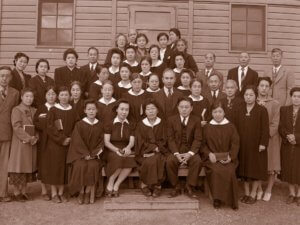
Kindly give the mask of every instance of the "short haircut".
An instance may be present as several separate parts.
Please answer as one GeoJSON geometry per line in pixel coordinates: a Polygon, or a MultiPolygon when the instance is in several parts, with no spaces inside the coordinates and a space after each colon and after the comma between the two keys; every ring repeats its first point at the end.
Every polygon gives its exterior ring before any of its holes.
{"type": "Polygon", "coordinates": [[[26,87],[22,89],[20,94],[21,94],[22,97],[25,93],[30,92],[33,94],[34,94],[34,90],[33,89],[29,87],[26,87]]]}
{"type": "Polygon", "coordinates": [[[150,57],[147,55],[144,56],[143,55],[140,61],[140,64],[144,61],[146,60],[146,62],[147,60],[150,65],[151,66],[152,65],[152,61],[151,57],[150,57]]]}
{"type": "Polygon", "coordinates": [[[135,53],[136,51],[136,47],[132,45],[128,45],[125,49],[125,53],[126,53],[128,49],[133,49],[135,53]]]}
{"type": "Polygon", "coordinates": [[[203,86],[203,81],[200,79],[195,78],[191,80],[190,86],[192,86],[195,82],[199,82],[201,85],[201,89],[203,86]]]}
{"type": "Polygon", "coordinates": [[[103,65],[98,65],[98,63],[95,69],[95,71],[97,74],[102,73],[100,72],[104,69],[108,69],[107,66],[103,65]]]}
{"type": "Polygon", "coordinates": [[[73,81],[72,83],[71,81],[70,87],[70,91],[74,85],[78,85],[81,91],[82,91],[82,86],[81,82],[77,81],[73,81]]]}
{"type": "Polygon", "coordinates": [[[240,55],[244,53],[246,53],[247,54],[249,58],[251,58],[250,53],[249,53],[246,51],[242,51],[241,53],[240,51],[240,55]]]}
{"type": "Polygon", "coordinates": [[[21,58],[24,57],[26,58],[28,64],[29,60],[29,55],[28,57],[25,53],[21,52],[19,52],[15,54],[13,64],[14,62],[14,66],[16,66],[16,61],[21,58]]]}
{"type": "Polygon", "coordinates": [[[167,33],[163,32],[162,32],[157,35],[157,40],[159,43],[159,39],[164,36],[168,39],[166,40],[169,40],[169,37],[167,33]]]}
{"type": "Polygon", "coordinates": [[[177,56],[182,56],[185,61],[185,54],[183,52],[175,51],[174,56],[174,62],[177,56]]]}
{"type": "Polygon", "coordinates": [[[92,104],[96,106],[97,109],[97,102],[95,100],[91,99],[88,99],[84,101],[84,109],[86,109],[87,105],[92,104]]]}
{"type": "Polygon", "coordinates": [[[217,100],[212,103],[214,104],[212,104],[210,109],[211,111],[211,112],[216,109],[220,107],[221,107],[224,111],[225,107],[221,100],[219,99],[217,99],[217,100]]]}
{"type": "Polygon", "coordinates": [[[220,81],[222,81],[218,74],[214,73],[213,73],[208,77],[208,81],[211,77],[216,76],[217,76],[220,81]]]}
{"type": "Polygon", "coordinates": [[[112,86],[112,88],[114,88],[113,84],[111,80],[105,80],[102,84],[101,90],[102,88],[103,90],[104,85],[108,84],[112,86]]]}
{"type": "Polygon", "coordinates": [[[111,59],[114,54],[118,54],[120,57],[121,61],[123,61],[124,56],[123,52],[119,49],[117,48],[113,48],[111,51],[111,59]]]}
{"type": "Polygon", "coordinates": [[[171,32],[175,33],[178,38],[180,39],[181,37],[181,33],[179,29],[175,28],[171,28],[169,31],[169,34],[171,32]]]}
{"type": "Polygon", "coordinates": [[[157,48],[158,52],[159,52],[160,49],[158,45],[154,44],[152,44],[149,49],[149,54],[150,52],[153,48],[157,48]]]}
{"type": "Polygon", "coordinates": [[[142,80],[141,76],[139,76],[141,75],[137,73],[133,73],[130,77],[131,82],[132,81],[136,79],[141,79],[142,80]]]}
{"type": "Polygon", "coordinates": [[[144,37],[146,41],[146,45],[149,41],[149,40],[147,36],[145,35],[147,34],[142,33],[138,33],[136,38],[136,42],[137,44],[137,40],[142,37],[144,37]]]}
{"type": "Polygon", "coordinates": [[[47,65],[48,70],[50,70],[50,65],[48,60],[43,58],[41,60],[40,58],[37,62],[35,68],[37,74],[38,72],[38,68],[40,63],[45,62],[47,65]]]}
{"type": "Polygon", "coordinates": [[[57,90],[56,86],[52,85],[50,85],[46,87],[46,90],[45,95],[49,90],[53,90],[57,96],[57,90]]]}
{"type": "Polygon", "coordinates": [[[130,104],[128,100],[123,98],[120,98],[116,103],[114,106],[112,112],[113,110],[113,112],[117,110],[120,104],[125,103],[123,104],[128,104],[129,108],[129,112],[130,110],[130,104]]]}
{"type": "Polygon", "coordinates": [[[123,36],[125,39],[125,47],[128,43],[128,40],[126,35],[122,33],[120,33],[116,35],[115,42],[115,47],[118,47],[118,42],[117,44],[119,37],[123,36]]]}
{"type": "Polygon", "coordinates": [[[258,87],[261,81],[267,81],[271,87],[272,83],[272,81],[270,77],[259,77],[258,80],[258,87]]]}
{"type": "Polygon", "coordinates": [[[175,72],[171,69],[170,68],[166,68],[163,72],[162,78],[163,77],[164,77],[165,74],[169,72],[171,72],[174,76],[175,78],[175,72]]]}
{"type": "Polygon", "coordinates": [[[276,52],[279,52],[282,56],[283,52],[280,48],[273,48],[271,52],[272,54],[276,52]]]}
{"type": "Polygon", "coordinates": [[[193,100],[190,98],[186,96],[182,97],[181,97],[178,99],[177,106],[183,101],[185,101],[189,102],[192,107],[193,105],[193,100]]]}
{"type": "Polygon", "coordinates": [[[155,99],[151,98],[148,98],[144,101],[143,106],[143,112],[145,113],[146,108],[147,106],[152,104],[153,105],[158,109],[159,109],[158,103],[157,103],[155,99]]]}
{"type": "Polygon", "coordinates": [[[68,87],[64,86],[60,86],[62,87],[59,87],[57,92],[58,96],[61,92],[68,92],[70,96],[70,91],[68,87]]]}
{"type": "Polygon", "coordinates": [[[77,61],[78,59],[78,55],[75,49],[71,48],[69,48],[65,50],[63,54],[63,60],[66,61],[66,59],[69,54],[73,54],[75,57],[77,61]]]}
{"type": "Polygon", "coordinates": [[[212,54],[214,59],[215,60],[216,60],[216,56],[215,53],[211,52],[207,52],[204,56],[205,58],[208,54],[212,54]]]}
{"type": "Polygon", "coordinates": [[[119,67],[121,71],[121,68],[125,67],[129,70],[130,74],[132,74],[131,67],[129,64],[122,62],[124,63],[121,63],[119,67]]]}
{"type": "Polygon", "coordinates": [[[256,97],[257,97],[258,93],[257,92],[257,87],[254,85],[250,85],[246,86],[243,92],[243,96],[247,90],[252,90],[254,92],[256,97]]]}
{"type": "Polygon", "coordinates": [[[290,91],[290,95],[291,97],[294,93],[295,92],[300,92],[300,87],[293,87],[290,91]]]}
{"type": "Polygon", "coordinates": [[[232,79],[228,79],[225,84],[225,88],[228,83],[232,83],[237,90],[238,88],[238,86],[236,81],[232,79]]]}
{"type": "Polygon", "coordinates": [[[178,42],[183,42],[185,44],[186,50],[188,47],[188,41],[185,39],[181,38],[177,40],[176,41],[175,46],[177,47],[178,42]]]}
{"type": "Polygon", "coordinates": [[[189,69],[182,69],[182,71],[180,73],[180,77],[185,73],[189,74],[189,75],[191,79],[195,78],[195,75],[193,71],[189,69]]]}
{"type": "Polygon", "coordinates": [[[92,46],[93,47],[89,47],[87,52],[88,52],[89,54],[90,50],[95,50],[97,53],[98,56],[99,52],[99,51],[96,47],[92,46]]]}
{"type": "Polygon", "coordinates": [[[2,70],[6,70],[10,71],[11,74],[12,70],[11,67],[7,66],[0,66],[0,72],[2,70]]]}
{"type": "Polygon", "coordinates": [[[149,81],[153,76],[157,77],[158,81],[160,82],[159,76],[156,74],[150,74],[148,78],[148,83],[149,81]]]}

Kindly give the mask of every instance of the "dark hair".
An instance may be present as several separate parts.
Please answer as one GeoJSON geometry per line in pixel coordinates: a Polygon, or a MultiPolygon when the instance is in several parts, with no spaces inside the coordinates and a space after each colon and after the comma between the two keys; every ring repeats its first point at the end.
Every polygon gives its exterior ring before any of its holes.
{"type": "Polygon", "coordinates": [[[215,76],[217,76],[221,83],[222,81],[219,75],[215,73],[211,73],[211,75],[209,75],[208,80],[212,77],[215,76]]]}
{"type": "Polygon", "coordinates": [[[169,37],[167,33],[163,32],[162,32],[157,35],[157,40],[159,43],[159,39],[164,36],[168,39],[166,40],[169,40],[169,37]]]}
{"type": "Polygon", "coordinates": [[[63,60],[66,61],[66,59],[69,54],[73,54],[75,57],[77,61],[78,59],[78,55],[75,49],[71,48],[69,48],[65,50],[63,54],[63,60]]]}
{"type": "Polygon", "coordinates": [[[94,104],[96,107],[97,109],[97,102],[95,100],[91,99],[88,99],[84,101],[84,109],[86,109],[87,105],[90,104],[94,104]]]}
{"type": "Polygon", "coordinates": [[[203,86],[203,81],[200,79],[195,78],[191,80],[190,86],[194,85],[193,84],[193,83],[198,82],[201,84],[201,89],[203,86]]]}
{"type": "Polygon", "coordinates": [[[69,93],[70,96],[70,91],[68,87],[64,86],[62,86],[58,88],[57,92],[58,96],[61,92],[65,92],[65,91],[69,93]]]}
{"type": "Polygon", "coordinates": [[[211,112],[217,108],[220,107],[224,110],[225,109],[224,105],[220,99],[216,99],[218,100],[214,101],[210,108],[210,110],[211,112]]]}
{"type": "Polygon", "coordinates": [[[180,52],[176,50],[174,53],[173,58],[174,56],[174,63],[177,56],[182,56],[185,61],[185,54],[182,52],[180,52]]]}
{"type": "Polygon", "coordinates": [[[0,72],[2,70],[6,70],[10,71],[11,74],[12,70],[11,67],[7,66],[0,66],[0,72]]]}
{"type": "Polygon", "coordinates": [[[107,66],[103,65],[98,65],[98,63],[95,69],[95,71],[97,74],[101,73],[101,72],[104,68],[107,69],[108,69],[107,66]]]}
{"type": "Polygon", "coordinates": [[[175,73],[172,69],[168,68],[166,68],[163,72],[162,77],[164,77],[164,74],[168,72],[172,72],[175,78],[176,78],[175,73]]]}
{"type": "Polygon", "coordinates": [[[150,58],[148,55],[146,55],[141,57],[140,63],[141,65],[142,61],[146,61],[145,60],[149,62],[151,68],[152,62],[151,56],[150,58]]]}
{"type": "Polygon", "coordinates": [[[16,61],[20,58],[25,57],[27,60],[27,64],[29,62],[29,58],[25,53],[19,52],[15,54],[13,64],[14,62],[14,66],[16,66],[16,61]]]}
{"type": "Polygon", "coordinates": [[[290,91],[290,95],[291,97],[294,93],[295,92],[300,92],[300,87],[293,87],[290,91]]]}
{"type": "Polygon", "coordinates": [[[121,103],[124,103],[129,105],[129,112],[130,110],[130,104],[128,100],[123,98],[120,98],[116,103],[114,106],[112,111],[115,112],[118,108],[121,103]]]}
{"type": "Polygon", "coordinates": [[[118,54],[120,57],[121,61],[123,61],[124,55],[124,54],[121,50],[117,48],[113,48],[111,51],[111,59],[114,54],[118,54]]]}
{"type": "Polygon", "coordinates": [[[179,29],[175,28],[171,28],[169,31],[169,34],[171,32],[175,33],[178,38],[180,39],[181,37],[181,33],[179,29]]]}
{"type": "Polygon", "coordinates": [[[45,96],[46,94],[49,90],[53,90],[57,96],[57,89],[54,85],[50,85],[46,87],[46,89],[45,96]]]}
{"type": "Polygon", "coordinates": [[[193,105],[193,100],[190,98],[186,96],[182,97],[181,97],[178,99],[177,106],[183,101],[186,101],[190,103],[192,107],[193,105]]]}
{"type": "Polygon", "coordinates": [[[106,80],[104,81],[103,81],[101,89],[103,89],[104,85],[109,84],[113,87],[111,88],[114,88],[113,84],[111,80],[106,80]]]}
{"type": "Polygon", "coordinates": [[[119,37],[123,36],[125,39],[125,43],[126,41],[125,46],[128,44],[127,36],[125,34],[121,33],[120,33],[116,35],[115,42],[115,46],[118,47],[117,43],[119,38],[119,37]]]}
{"type": "Polygon", "coordinates": [[[41,58],[43,59],[39,59],[37,62],[35,68],[37,74],[38,72],[38,67],[40,63],[45,62],[47,65],[48,70],[50,70],[50,68],[49,61],[47,59],[41,58]]]}
{"type": "Polygon", "coordinates": [[[261,81],[265,81],[269,82],[270,87],[272,85],[272,81],[270,77],[259,77],[258,80],[258,85],[257,85],[258,87],[261,81]]]}
{"type": "Polygon", "coordinates": [[[71,81],[70,87],[70,91],[74,85],[78,85],[81,91],[82,91],[82,86],[81,82],[77,81],[73,81],[72,83],[71,81]]]}
{"type": "Polygon", "coordinates": [[[188,44],[187,40],[186,40],[182,38],[181,38],[177,40],[176,39],[175,45],[177,50],[177,46],[178,42],[183,42],[185,45],[185,51],[187,51],[188,45],[188,44]]]}
{"type": "Polygon", "coordinates": [[[273,48],[271,52],[272,54],[276,52],[279,52],[282,56],[283,52],[280,48],[273,48]]]}
{"type": "Polygon", "coordinates": [[[89,54],[90,50],[94,50],[98,53],[96,54],[99,55],[99,51],[96,47],[92,46],[93,47],[89,47],[87,52],[88,52],[89,54]]]}
{"type": "Polygon", "coordinates": [[[151,98],[147,98],[144,102],[142,108],[143,106],[143,111],[145,115],[146,108],[148,105],[153,104],[158,110],[159,108],[158,104],[155,99],[151,98]]]}
{"type": "Polygon", "coordinates": [[[119,67],[121,71],[121,68],[126,67],[130,72],[131,75],[132,73],[132,71],[130,70],[132,70],[130,65],[126,63],[122,62],[124,63],[121,63],[119,67]]]}
{"type": "Polygon", "coordinates": [[[247,90],[253,90],[254,93],[256,97],[258,96],[257,89],[257,87],[253,85],[250,85],[246,86],[242,93],[243,93],[243,96],[247,90]]]}
{"type": "Polygon", "coordinates": [[[149,82],[149,80],[150,80],[152,76],[156,76],[158,79],[160,83],[160,81],[159,76],[156,74],[151,73],[149,76],[147,81],[149,82]]]}
{"type": "Polygon", "coordinates": [[[136,42],[137,44],[137,40],[142,37],[144,37],[146,41],[146,45],[149,41],[149,40],[147,36],[145,35],[147,34],[142,33],[138,33],[136,39],[135,43],[136,42]]]}
{"type": "Polygon", "coordinates": [[[34,95],[35,93],[33,89],[29,87],[26,87],[22,89],[20,94],[21,94],[22,97],[25,93],[30,92],[34,95]]]}
{"type": "Polygon", "coordinates": [[[159,52],[160,49],[158,45],[154,44],[152,44],[149,49],[149,54],[150,52],[153,48],[157,48],[159,52]]]}
{"type": "Polygon", "coordinates": [[[125,53],[126,53],[128,49],[133,49],[136,54],[136,47],[132,45],[128,45],[125,49],[125,53]]]}
{"type": "Polygon", "coordinates": [[[188,73],[191,79],[195,78],[195,75],[193,71],[189,69],[182,69],[182,71],[180,73],[180,78],[184,73],[188,73]]]}
{"type": "Polygon", "coordinates": [[[136,79],[141,79],[142,80],[141,76],[139,76],[141,75],[137,73],[133,73],[130,77],[131,82],[132,81],[136,79]]]}

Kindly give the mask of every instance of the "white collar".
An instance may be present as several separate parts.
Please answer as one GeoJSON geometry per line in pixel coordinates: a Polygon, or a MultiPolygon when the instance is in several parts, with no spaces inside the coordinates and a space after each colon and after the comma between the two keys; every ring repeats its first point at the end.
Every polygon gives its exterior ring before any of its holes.
{"type": "Polygon", "coordinates": [[[136,92],[135,94],[131,88],[128,92],[130,95],[137,96],[141,95],[145,92],[144,91],[142,88],[139,93],[136,94],[136,92]]]}
{"type": "MultiPolygon", "coordinates": [[[[246,68],[245,66],[243,71],[246,73],[248,71],[248,67],[250,66],[246,66],[246,68]]],[[[240,71],[242,71],[242,67],[240,65],[238,69],[240,71]]]]}
{"type": "Polygon", "coordinates": [[[213,69],[214,68],[209,69],[205,68],[205,72],[207,72],[207,70],[210,74],[211,72],[213,69]]]}
{"type": "Polygon", "coordinates": [[[89,66],[91,70],[91,66],[94,70],[95,69],[97,65],[97,61],[96,63],[89,63],[89,66]]]}
{"type": "Polygon", "coordinates": [[[278,72],[282,66],[283,65],[281,65],[277,67],[273,66],[273,71],[275,71],[275,69],[277,73],[278,72]]]}
{"type": "MultiPolygon", "coordinates": [[[[113,124],[118,123],[122,123],[119,119],[117,115],[113,121],[113,124]]],[[[126,118],[123,122],[127,122],[125,123],[129,124],[129,122],[126,118]]]]}
{"type": "Polygon", "coordinates": [[[180,73],[182,70],[183,69],[179,70],[178,68],[174,68],[173,71],[177,73],[180,73]]]}
{"type": "Polygon", "coordinates": [[[192,99],[194,101],[202,101],[204,99],[202,95],[201,97],[201,94],[199,99],[194,98],[192,95],[187,96],[192,99]]]}
{"type": "Polygon", "coordinates": [[[163,53],[165,52],[167,48],[160,48],[160,52],[164,52],[163,53]]]}
{"type": "Polygon", "coordinates": [[[189,89],[188,89],[182,86],[178,86],[177,89],[182,90],[191,90],[189,89]]]}
{"type": "Polygon", "coordinates": [[[94,125],[98,123],[99,121],[96,117],[93,122],[93,123],[86,117],[82,119],[83,121],[91,125],[94,125]]]}
{"type": "Polygon", "coordinates": [[[96,80],[94,83],[100,86],[104,85],[103,84],[100,80],[96,80]]]}
{"type": "Polygon", "coordinates": [[[132,86],[130,82],[125,86],[123,85],[121,81],[119,81],[118,84],[119,87],[123,88],[130,89],[132,86]]]}
{"type": "MultiPolygon", "coordinates": [[[[189,118],[189,116],[186,117],[185,125],[187,125],[189,118]]],[[[184,118],[184,117],[180,115],[181,122],[183,122],[184,118]]]]}
{"type": "Polygon", "coordinates": [[[156,90],[155,91],[153,90],[149,87],[145,90],[148,92],[154,93],[159,91],[161,89],[159,88],[156,90]]]}
{"type": "MultiPolygon", "coordinates": [[[[163,88],[165,93],[166,93],[167,96],[168,94],[169,89],[168,88],[164,86],[163,88]]],[[[173,94],[174,90],[173,86],[170,90],[171,94],[173,94]]]]}
{"type": "Polygon", "coordinates": [[[158,60],[155,65],[153,63],[151,67],[157,67],[161,65],[162,63],[162,61],[160,60],[158,60]]]}
{"type": "Polygon", "coordinates": [[[116,101],[116,99],[112,97],[110,101],[107,103],[105,101],[103,96],[102,98],[101,98],[98,100],[99,102],[104,104],[107,105],[108,105],[116,101]]]}
{"type": "Polygon", "coordinates": [[[67,108],[62,107],[61,104],[55,104],[55,107],[59,109],[67,111],[65,110],[71,110],[72,108],[73,107],[69,104],[67,108]]]}
{"type": "Polygon", "coordinates": [[[218,89],[214,91],[211,91],[212,97],[214,93],[215,92],[218,97],[219,93],[219,89],[218,89]]]}
{"type": "Polygon", "coordinates": [[[151,71],[150,70],[147,74],[143,74],[143,72],[140,72],[139,74],[144,77],[151,75],[151,71]]]}
{"type": "Polygon", "coordinates": [[[153,125],[149,122],[148,118],[147,117],[142,120],[142,121],[144,124],[145,125],[153,128],[154,126],[158,125],[161,121],[162,120],[158,117],[156,117],[156,119],[153,125]]]}
{"type": "Polygon", "coordinates": [[[115,71],[112,70],[112,67],[112,66],[108,68],[110,69],[108,69],[111,74],[115,74],[119,72],[119,68],[115,71]]]}
{"type": "Polygon", "coordinates": [[[48,111],[52,108],[52,107],[57,105],[57,103],[53,104],[55,105],[50,105],[47,101],[45,104],[45,105],[48,111]]]}
{"type": "Polygon", "coordinates": [[[128,60],[124,60],[124,64],[125,63],[131,66],[131,67],[135,67],[138,66],[138,62],[136,61],[132,64],[129,63],[128,60]]]}
{"type": "Polygon", "coordinates": [[[213,118],[210,122],[210,124],[215,125],[224,125],[229,123],[229,122],[225,117],[220,123],[216,122],[213,118]]]}

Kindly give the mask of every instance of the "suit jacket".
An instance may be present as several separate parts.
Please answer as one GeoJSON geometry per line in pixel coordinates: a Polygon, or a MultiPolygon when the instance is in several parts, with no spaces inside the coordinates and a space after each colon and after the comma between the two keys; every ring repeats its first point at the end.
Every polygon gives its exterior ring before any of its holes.
{"type": "MultiPolygon", "coordinates": [[[[282,66],[279,70],[278,73],[273,81],[269,94],[276,100],[279,102],[280,106],[283,106],[291,104],[290,93],[289,93],[292,87],[294,87],[295,83],[295,79],[294,74],[293,72],[288,70],[286,67],[282,66]]],[[[269,76],[272,80],[273,78],[273,71],[272,69],[269,71],[265,71],[265,76],[269,76]]]]}
{"type": "MultiPolygon", "coordinates": [[[[201,69],[197,74],[196,77],[203,82],[202,93],[204,93],[209,90],[208,83],[208,78],[206,74],[205,73],[205,69],[201,69]]],[[[210,75],[214,74],[218,75],[218,76],[220,79],[222,83],[221,84],[220,90],[223,90],[223,74],[217,70],[216,71],[213,67],[211,74],[210,72],[210,75]]]]}
{"type": "MultiPolygon", "coordinates": [[[[210,107],[213,103],[213,97],[210,90],[207,90],[204,94],[203,92],[203,96],[209,101],[210,107]]],[[[226,98],[226,94],[219,89],[219,94],[218,92],[217,100],[222,100],[222,99],[226,98]]]]}
{"type": "MultiPolygon", "coordinates": [[[[9,84],[10,86],[11,87],[19,91],[20,92],[24,87],[23,87],[21,79],[19,74],[17,70],[15,68],[12,72],[12,78],[9,84]]],[[[31,77],[32,76],[23,72],[25,83],[25,87],[29,87],[28,86],[28,83],[31,77]]]]}
{"type": "MultiPolygon", "coordinates": [[[[164,56],[163,61],[167,66],[167,68],[170,64],[170,61],[172,53],[172,51],[170,45],[168,45],[165,52],[164,56]]],[[[160,56],[159,54],[159,59],[161,60],[160,56]]]]}
{"type": "Polygon", "coordinates": [[[9,141],[11,140],[12,136],[11,116],[12,110],[14,107],[18,105],[19,101],[19,92],[15,89],[11,87],[8,87],[7,91],[7,95],[5,99],[3,100],[1,96],[0,99],[0,142],[9,141]]]}
{"type": "MultiPolygon", "coordinates": [[[[249,66],[248,69],[248,70],[245,76],[245,77],[242,82],[242,86],[241,91],[238,92],[238,96],[239,94],[240,96],[244,94],[244,90],[246,86],[251,85],[257,86],[258,80],[258,73],[250,68],[249,66]]],[[[228,73],[227,80],[230,79],[235,80],[239,88],[238,75],[238,68],[240,67],[236,67],[234,68],[229,70],[228,73]]]]}
{"type": "MultiPolygon", "coordinates": [[[[167,127],[168,149],[173,153],[179,152],[180,153],[184,153],[180,151],[182,132],[182,128],[180,115],[178,114],[173,116],[168,119],[167,127]]],[[[199,152],[201,144],[202,139],[202,135],[201,122],[199,118],[193,115],[190,115],[186,126],[187,139],[187,143],[190,151],[194,152],[195,154],[199,152]]]]}
{"type": "MultiPolygon", "coordinates": [[[[87,82],[85,89],[88,90],[89,90],[90,85],[97,80],[98,80],[98,79],[97,75],[95,71],[91,71],[89,63],[85,65],[81,67],[80,66],[80,70],[82,74],[82,76],[86,78],[87,82]]],[[[98,63],[97,63],[96,67],[101,65],[98,63]]]]}
{"type": "Polygon", "coordinates": [[[153,93],[153,97],[156,101],[158,103],[159,109],[159,116],[164,119],[169,118],[167,117],[171,115],[167,115],[167,107],[170,107],[171,111],[172,111],[172,115],[174,115],[178,113],[177,105],[179,98],[183,97],[183,94],[175,88],[173,88],[173,93],[171,98],[172,100],[172,105],[168,106],[167,106],[168,102],[167,97],[165,93],[163,87],[162,89],[155,93],[153,93]]]}

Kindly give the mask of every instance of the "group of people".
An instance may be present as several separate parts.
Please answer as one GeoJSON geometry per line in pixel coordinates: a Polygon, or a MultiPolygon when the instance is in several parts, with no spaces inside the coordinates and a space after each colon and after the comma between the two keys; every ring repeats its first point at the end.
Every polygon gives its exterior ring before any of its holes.
{"type": "Polygon", "coordinates": [[[239,66],[229,70],[226,82],[224,82],[223,74],[214,69],[216,55],[210,52],[204,55],[205,68],[199,71],[193,56],[187,53],[187,41],[181,38],[180,30],[173,28],[168,33],[160,33],[157,37],[158,45],[154,44],[147,50],[148,38],[144,33],[129,32],[129,43],[125,34],[119,34],[116,39],[116,47],[109,50],[104,65],[98,63],[98,49],[92,46],[88,50],[89,64],[77,68],[78,53],[73,49],[67,49],[63,55],[66,66],[55,69],[54,80],[47,75],[50,68],[48,60],[40,59],[36,64],[36,76],[25,74],[25,69],[30,59],[25,53],[16,53],[14,60],[14,70],[7,66],[0,66],[0,201],[5,202],[13,200],[7,194],[7,183],[13,185],[13,199],[22,202],[31,199],[26,190],[26,184],[40,179],[43,199],[59,203],[67,201],[69,196],[77,195],[79,204],[89,204],[102,195],[103,182],[102,169],[104,167],[107,180],[104,193],[108,197],[118,197],[120,185],[136,167],[139,173],[141,192],[146,196],[158,197],[161,193],[162,185],[166,183],[171,187],[170,197],[175,197],[180,194],[183,187],[189,197],[196,198],[196,189],[200,182],[199,173],[204,169],[214,207],[219,209],[224,203],[238,210],[238,177],[244,184],[244,194],[239,201],[252,205],[258,200],[270,201],[272,189],[276,177],[289,184],[288,204],[295,203],[300,207],[300,146],[300,123],[298,113],[300,105],[300,87],[295,87],[294,74],[281,64],[283,53],[279,48],[273,49],[271,53],[273,68],[263,76],[259,77],[257,72],[249,67],[250,57],[249,53],[243,51],[239,56],[239,66]],[[179,182],[178,171],[181,166],[188,169],[185,187],[179,182]],[[267,181],[267,188],[263,190],[262,181],[267,181]],[[47,189],[48,184],[51,190],[50,196],[47,189]]]}

